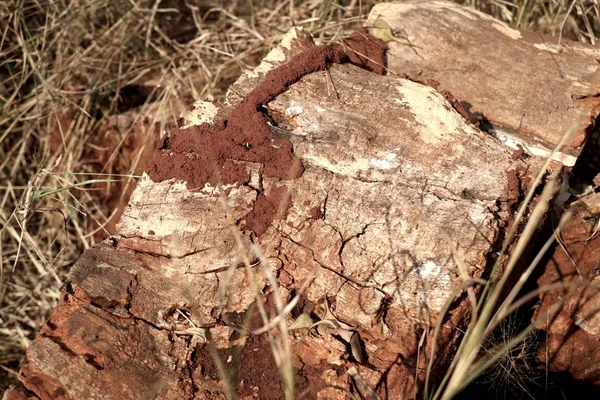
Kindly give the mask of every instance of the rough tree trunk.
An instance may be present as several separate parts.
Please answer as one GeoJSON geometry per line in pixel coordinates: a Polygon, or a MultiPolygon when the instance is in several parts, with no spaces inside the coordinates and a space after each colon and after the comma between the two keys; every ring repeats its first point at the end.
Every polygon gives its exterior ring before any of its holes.
{"type": "MultiPolygon", "coordinates": [[[[424,355],[431,342],[430,334],[442,308],[468,274],[475,278],[485,273],[521,199],[541,165],[540,159],[521,157],[464,119],[444,96],[431,87],[392,75],[380,76],[346,63],[307,75],[267,104],[275,151],[289,141],[304,170],[291,179],[273,177],[267,163],[225,159],[221,173],[234,171],[246,177],[243,184],[232,182],[220,187],[204,182],[195,187],[176,178],[154,183],[147,174],[139,181],[114,237],[87,251],[74,266],[60,302],[30,348],[19,378],[24,387],[11,389],[4,398],[77,399],[222,399],[226,388],[212,355],[218,352],[225,368],[236,373],[231,379],[241,397],[283,398],[281,380],[266,334],[240,335],[246,316],[252,331],[264,325],[255,308],[255,292],[243,259],[248,258],[260,294],[272,319],[275,287],[267,281],[265,269],[276,277],[278,290],[286,303],[300,295],[298,303],[287,317],[288,323],[309,315],[314,323],[322,318],[338,325],[290,331],[297,394],[306,391],[308,398],[340,399],[363,388],[347,374],[354,367],[365,382],[387,399],[412,398],[423,380],[424,355]],[[261,261],[249,243],[257,245],[265,259],[261,261]]],[[[227,109],[232,111],[270,71],[314,45],[307,33],[294,28],[256,70],[241,77],[228,92],[227,109]]],[[[192,127],[166,140],[158,159],[178,167],[181,173],[198,159],[201,149],[173,150],[184,139],[206,132],[192,127]]],[[[436,364],[443,367],[453,353],[468,306],[459,300],[446,317],[436,364]]],[[[184,123],[189,126],[209,122],[226,129],[213,104],[199,102],[184,123]]],[[[462,9],[469,24],[510,32],[496,21],[481,21],[462,9]]],[[[503,33],[497,38],[499,49],[520,48],[522,40],[503,33]]],[[[491,120],[497,105],[467,98],[491,120]]],[[[494,86],[498,77],[478,74],[477,68],[465,73],[494,86]]],[[[446,19],[447,8],[432,7],[437,20],[446,19]]],[[[439,32],[423,30],[418,36],[432,34],[430,41],[440,42],[439,32]]],[[[392,43],[388,61],[393,70],[397,49],[392,43]]],[[[517,117],[536,127],[535,118],[517,117]]],[[[550,143],[557,138],[554,134],[542,138],[550,143]]],[[[251,150],[251,140],[238,143],[251,150]]],[[[459,64],[461,55],[446,64],[459,64]]],[[[426,45],[409,36],[416,46],[426,45]]]]}

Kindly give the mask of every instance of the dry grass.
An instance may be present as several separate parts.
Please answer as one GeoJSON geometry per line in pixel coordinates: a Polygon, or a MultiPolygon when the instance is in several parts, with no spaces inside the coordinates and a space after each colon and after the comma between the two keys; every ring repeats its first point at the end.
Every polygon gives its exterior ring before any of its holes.
{"type": "Polygon", "coordinates": [[[600,3],[595,0],[465,0],[460,2],[485,12],[519,29],[530,30],[551,35],[557,37],[567,38],[595,45],[598,41],[600,30],[600,3]]]}
{"type": "Polygon", "coordinates": [[[517,336],[527,325],[518,314],[514,313],[504,319],[494,331],[484,341],[482,348],[483,357],[491,357],[496,353],[501,352],[502,356],[487,370],[481,376],[480,382],[491,384],[496,388],[496,398],[510,398],[515,395],[526,395],[530,398],[534,398],[529,394],[533,386],[537,384],[536,379],[540,372],[535,367],[535,360],[537,353],[538,342],[535,332],[531,332],[517,345],[503,351],[512,339],[517,336]]]}
{"type": "MultiPolygon", "coordinates": [[[[15,376],[24,352],[58,299],[58,289],[68,270],[84,249],[108,234],[105,227],[117,205],[125,200],[126,189],[143,167],[143,148],[149,146],[160,130],[174,123],[180,112],[194,100],[221,100],[226,89],[243,71],[255,66],[272,45],[294,24],[310,30],[320,42],[338,40],[356,27],[375,0],[312,0],[300,2],[285,0],[223,1],[186,2],[181,0],[112,2],[108,0],[16,0],[0,3],[0,263],[0,391],[15,376]],[[129,112],[129,122],[116,129],[116,116],[129,112]],[[141,117],[150,117],[156,124],[148,123],[140,130],[141,117]]],[[[498,1],[464,1],[518,27],[541,31],[564,36],[595,44],[599,33],[600,10],[597,2],[544,1],[498,1]]]]}

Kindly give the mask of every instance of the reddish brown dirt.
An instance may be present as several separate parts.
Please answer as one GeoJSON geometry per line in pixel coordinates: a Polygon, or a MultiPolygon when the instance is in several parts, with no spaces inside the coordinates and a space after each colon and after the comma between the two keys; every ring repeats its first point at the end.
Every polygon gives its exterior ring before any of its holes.
{"type": "MultiPolygon", "coordinates": [[[[258,110],[261,106],[268,103],[287,88],[307,74],[326,69],[329,64],[350,62],[371,71],[382,73],[386,44],[361,30],[355,33],[341,45],[319,46],[309,49],[294,57],[287,63],[267,73],[262,82],[254,89],[232,110],[226,115],[218,115],[216,127],[206,124],[172,132],[171,136],[164,139],[147,171],[152,179],[156,182],[174,178],[185,181],[189,189],[200,189],[207,183],[215,187],[217,183],[228,184],[247,184],[250,178],[242,161],[262,164],[262,175],[268,178],[291,179],[300,177],[304,170],[301,162],[293,155],[293,146],[288,140],[276,138],[266,123],[268,118],[258,110]]],[[[258,235],[264,232],[273,219],[279,206],[280,195],[268,197],[259,192],[254,210],[246,220],[246,227],[258,235]]]]}
{"type": "Polygon", "coordinates": [[[273,187],[268,195],[261,193],[258,195],[251,213],[246,216],[244,228],[252,231],[258,236],[262,235],[266,230],[270,224],[278,215],[285,215],[290,205],[290,201],[289,196],[285,187],[273,187]]]}
{"type": "Polygon", "coordinates": [[[317,206],[312,208],[311,207],[310,214],[312,219],[314,220],[321,219],[323,216],[323,212],[319,206],[317,206]]]}
{"type": "Polygon", "coordinates": [[[362,28],[353,33],[351,37],[343,41],[343,45],[350,63],[359,66],[364,69],[380,75],[384,73],[385,69],[385,53],[387,46],[384,42],[369,35],[365,28],[362,28]]]}
{"type": "MultiPolygon", "coordinates": [[[[249,337],[244,346],[235,347],[219,352],[221,359],[225,362],[232,356],[231,362],[227,363],[229,376],[235,376],[235,384],[238,392],[242,397],[260,394],[260,399],[280,399],[285,397],[282,388],[280,374],[273,358],[268,338],[264,335],[249,337]]],[[[194,363],[202,370],[201,374],[216,381],[219,379],[214,361],[207,347],[205,346],[198,350],[194,363]]]]}
{"type": "MultiPolygon", "coordinates": [[[[269,400],[276,400],[285,398],[280,372],[274,360],[267,333],[257,336],[249,336],[243,345],[234,346],[230,348],[219,350],[219,355],[226,365],[228,375],[236,391],[241,398],[257,398],[269,400]]],[[[316,398],[314,394],[323,384],[320,378],[322,371],[331,366],[315,365],[295,371],[295,394],[306,392],[303,399],[311,399],[316,398]]],[[[194,352],[193,361],[195,368],[194,374],[216,381],[220,380],[216,366],[207,345],[202,345],[194,352]]],[[[260,314],[255,310],[250,320],[249,329],[256,329],[262,326],[260,314]]],[[[244,322],[244,314],[240,313],[235,315],[229,323],[238,326],[242,326],[244,322]]],[[[240,334],[234,334],[230,339],[235,340],[240,339],[240,334]]]]}
{"type": "Polygon", "coordinates": [[[294,157],[291,143],[287,140],[276,138],[266,124],[267,118],[258,110],[261,106],[269,102],[291,85],[307,74],[326,69],[328,64],[350,62],[372,71],[383,72],[382,68],[372,61],[383,65],[383,57],[386,46],[383,42],[368,35],[363,31],[358,31],[342,45],[320,46],[309,49],[293,58],[287,63],[267,73],[262,82],[226,116],[220,115],[216,127],[207,124],[182,130],[175,130],[170,137],[165,138],[148,169],[149,176],[156,182],[174,178],[186,181],[189,189],[201,189],[207,182],[213,186],[217,184],[248,183],[249,177],[244,166],[235,161],[261,163],[265,177],[284,179],[292,179],[301,176],[303,168],[300,162],[294,157]]]}

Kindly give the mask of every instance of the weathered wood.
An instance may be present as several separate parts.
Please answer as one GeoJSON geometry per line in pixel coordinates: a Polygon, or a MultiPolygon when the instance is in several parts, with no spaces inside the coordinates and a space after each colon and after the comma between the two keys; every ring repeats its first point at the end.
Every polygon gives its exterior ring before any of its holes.
{"type": "Polygon", "coordinates": [[[564,288],[542,293],[540,305],[533,318],[542,322],[541,328],[546,329],[545,340],[538,349],[538,357],[543,365],[547,365],[549,371],[570,373],[574,378],[596,386],[600,385],[600,366],[598,362],[600,354],[600,284],[600,194],[595,193],[576,201],[569,207],[574,216],[566,224],[560,235],[561,243],[556,248],[542,275],[538,280],[538,284],[541,289],[550,288],[550,285],[564,284],[564,288]]]}
{"type": "MultiPolygon", "coordinates": [[[[310,390],[310,397],[326,399],[347,398],[345,390],[356,390],[347,372],[355,366],[365,381],[387,399],[412,398],[423,377],[425,347],[419,348],[419,339],[438,319],[440,310],[462,279],[458,265],[463,262],[470,276],[480,276],[510,220],[522,194],[541,165],[537,159],[521,160],[505,147],[464,120],[436,89],[394,76],[378,76],[349,65],[334,65],[327,71],[306,76],[267,106],[279,136],[289,138],[306,171],[299,179],[285,180],[265,178],[259,164],[242,163],[252,178],[247,185],[228,185],[221,191],[209,185],[191,192],[182,181],[153,182],[145,175],[138,184],[113,239],[86,252],[73,269],[59,305],[30,349],[19,380],[40,399],[224,398],[224,384],[218,375],[205,339],[210,337],[228,366],[237,370],[236,388],[244,397],[282,398],[279,375],[265,334],[240,339],[237,329],[248,312],[252,330],[263,325],[250,309],[255,301],[251,281],[241,263],[244,254],[251,258],[260,291],[271,305],[273,290],[260,270],[267,267],[276,277],[284,302],[301,293],[300,301],[288,317],[288,323],[304,312],[316,319],[329,318],[324,311],[328,306],[344,328],[293,331],[290,337],[296,371],[296,391],[310,390]],[[254,242],[260,247],[268,265],[261,266],[247,244],[250,236],[244,230],[260,196],[277,200],[269,206],[278,210],[277,217],[254,242]],[[360,335],[365,356],[349,350],[347,334],[360,335]],[[233,232],[243,231],[241,247],[233,232]],[[238,355],[234,347],[246,342],[238,355]]],[[[242,77],[228,95],[228,104],[235,104],[271,69],[313,44],[302,31],[294,29],[257,70],[242,77]]],[[[444,365],[458,335],[457,325],[467,316],[463,302],[455,307],[444,328],[445,345],[438,365],[444,365]]],[[[217,109],[199,102],[195,120],[212,121],[217,109]]]]}
{"type": "Polygon", "coordinates": [[[387,22],[396,37],[408,39],[412,47],[391,40],[387,54],[388,68],[395,73],[423,81],[432,80],[439,82],[439,90],[449,90],[474,115],[479,114],[492,123],[494,132],[508,144],[514,147],[519,143],[531,154],[546,156],[574,123],[574,134],[569,144],[555,159],[572,166],[585,139],[586,129],[593,124],[599,112],[600,77],[599,72],[600,48],[564,40],[558,45],[557,39],[536,33],[516,30],[484,13],[461,6],[453,2],[411,0],[394,3],[379,3],[371,10],[367,25],[372,26],[378,18],[387,22]]]}

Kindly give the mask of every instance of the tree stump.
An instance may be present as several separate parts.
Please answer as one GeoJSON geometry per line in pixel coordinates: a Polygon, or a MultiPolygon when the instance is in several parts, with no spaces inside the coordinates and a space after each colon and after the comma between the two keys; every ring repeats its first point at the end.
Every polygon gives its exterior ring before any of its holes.
{"type": "MultiPolygon", "coordinates": [[[[301,77],[280,94],[267,92],[281,71],[289,71],[315,49],[309,34],[293,28],[257,69],[244,75],[232,86],[223,109],[200,101],[183,121],[187,128],[165,138],[149,172],[156,178],[168,164],[173,178],[155,182],[147,174],[140,180],[113,237],[86,252],[74,266],[60,302],[30,348],[19,378],[24,387],[12,389],[4,398],[75,399],[221,399],[234,390],[240,398],[283,399],[284,387],[271,345],[289,340],[296,392],[309,398],[344,399],[348,392],[369,393],[363,382],[385,399],[414,398],[422,387],[432,328],[442,318],[443,326],[435,362],[441,374],[454,353],[469,306],[456,290],[468,278],[485,276],[523,195],[542,166],[542,159],[520,156],[466,120],[443,95],[432,87],[390,74],[382,76],[346,63],[301,77]],[[243,131],[231,146],[244,157],[218,159],[203,178],[196,168],[203,159],[203,148],[183,146],[190,140],[198,142],[228,131],[241,107],[256,111],[247,118],[249,130],[262,121],[270,133],[259,147],[243,131]],[[285,314],[288,336],[278,331],[276,310],[291,303],[285,314]],[[267,90],[260,108],[243,103],[260,88],[267,90]],[[257,308],[262,303],[272,326],[269,336],[257,308]],[[456,298],[448,314],[440,315],[445,303],[456,298]],[[286,170],[274,162],[289,160],[286,170]]],[[[495,110],[482,108],[488,120],[495,110]]],[[[395,56],[391,44],[390,68],[395,56]]],[[[432,30],[432,40],[440,40],[432,30]]]]}

